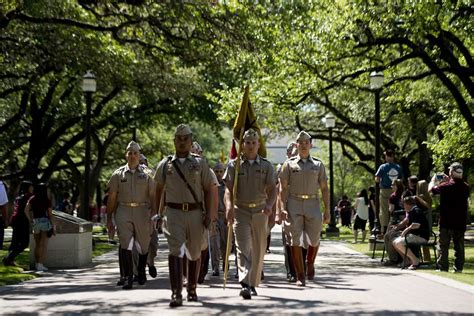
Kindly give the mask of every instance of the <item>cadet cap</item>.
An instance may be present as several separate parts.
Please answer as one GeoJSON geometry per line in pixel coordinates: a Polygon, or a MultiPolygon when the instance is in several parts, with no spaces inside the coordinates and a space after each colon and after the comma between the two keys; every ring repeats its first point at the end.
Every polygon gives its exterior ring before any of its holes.
{"type": "Polygon", "coordinates": [[[195,153],[196,154],[201,154],[203,151],[202,147],[200,145],[197,141],[194,141],[192,144],[191,148],[191,152],[195,153]]]}
{"type": "Polygon", "coordinates": [[[225,170],[225,168],[224,164],[220,163],[222,162],[218,162],[214,165],[213,170],[225,170]]]}
{"type": "Polygon", "coordinates": [[[243,138],[245,140],[259,140],[259,135],[257,131],[251,128],[244,133],[243,138]]]}
{"type": "Polygon", "coordinates": [[[183,136],[192,134],[192,132],[189,126],[185,124],[180,124],[176,127],[175,134],[173,135],[178,136],[183,136]]]}
{"type": "Polygon", "coordinates": [[[140,145],[134,141],[131,141],[126,148],[126,151],[132,151],[139,152],[141,149],[140,145]]]}
{"type": "Polygon", "coordinates": [[[305,131],[301,131],[297,136],[296,140],[297,142],[305,140],[311,140],[311,136],[306,132],[305,131]]]}

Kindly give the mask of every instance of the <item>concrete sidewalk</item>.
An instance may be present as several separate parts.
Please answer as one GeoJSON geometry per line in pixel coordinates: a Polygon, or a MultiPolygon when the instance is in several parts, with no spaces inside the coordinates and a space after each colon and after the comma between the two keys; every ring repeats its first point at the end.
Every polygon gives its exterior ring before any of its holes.
{"type": "Polygon", "coordinates": [[[17,285],[0,287],[0,310],[2,314],[125,314],[243,314],[320,314],[415,315],[474,314],[474,287],[440,277],[412,271],[381,267],[379,262],[349,249],[341,242],[323,241],[317,260],[316,277],[314,281],[309,281],[304,289],[287,282],[282,251],[280,227],[275,226],[272,237],[272,253],[265,256],[265,280],[257,290],[259,295],[246,302],[238,296],[240,287],[233,277],[235,269],[232,261],[226,290],[222,289],[223,277],[212,277],[198,288],[199,302],[192,303],[184,302],[183,307],[172,309],[168,307],[170,295],[167,267],[167,252],[164,238],[160,236],[160,248],[157,260],[158,278],[149,280],[145,286],[136,286],[132,291],[125,291],[115,286],[118,274],[118,268],[116,252],[110,253],[95,259],[93,268],[74,270],[57,270],[45,273],[43,277],[17,285]]]}

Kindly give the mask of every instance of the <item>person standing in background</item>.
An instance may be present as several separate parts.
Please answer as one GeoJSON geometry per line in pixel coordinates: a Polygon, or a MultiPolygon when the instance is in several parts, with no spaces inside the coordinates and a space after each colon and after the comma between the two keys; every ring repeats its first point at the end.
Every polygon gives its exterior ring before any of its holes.
{"type": "Polygon", "coordinates": [[[449,167],[449,176],[444,175],[440,184],[436,174],[433,176],[429,184],[428,190],[432,193],[440,196],[439,233],[438,245],[439,249],[438,263],[441,271],[448,271],[449,263],[448,259],[450,242],[452,238],[454,249],[454,272],[461,273],[463,270],[465,260],[464,237],[466,229],[468,212],[468,200],[470,192],[470,188],[468,184],[463,181],[463,167],[460,163],[456,162],[449,167]]]}
{"type": "Polygon", "coordinates": [[[52,205],[47,192],[47,186],[45,183],[41,183],[35,186],[33,195],[29,200],[25,208],[25,214],[29,221],[29,222],[33,224],[33,234],[35,241],[35,247],[34,252],[36,271],[46,271],[49,269],[43,265],[47,253],[48,237],[47,233],[52,229],[54,235],[54,218],[52,212],[52,205]],[[31,218],[30,211],[33,213],[31,218]]]}
{"type": "Polygon", "coordinates": [[[6,191],[5,185],[4,185],[3,181],[0,181],[0,250],[3,250],[4,234],[5,229],[8,225],[8,214],[7,209],[8,197],[6,191]]]}
{"type": "Polygon", "coordinates": [[[7,256],[2,259],[5,266],[16,266],[15,259],[21,252],[28,247],[30,230],[28,218],[26,217],[25,210],[27,204],[33,193],[33,184],[29,181],[24,181],[20,184],[20,188],[18,196],[14,201],[13,212],[10,220],[10,224],[13,228],[12,239],[7,256]]]}
{"type": "Polygon", "coordinates": [[[389,199],[392,192],[392,184],[394,180],[403,178],[403,174],[400,166],[394,162],[395,160],[395,153],[392,149],[387,149],[384,153],[385,160],[386,162],[380,166],[375,175],[375,180],[380,186],[380,212],[379,217],[381,228],[381,234],[378,238],[383,238],[383,236],[387,230],[390,218],[389,207],[389,199]]]}

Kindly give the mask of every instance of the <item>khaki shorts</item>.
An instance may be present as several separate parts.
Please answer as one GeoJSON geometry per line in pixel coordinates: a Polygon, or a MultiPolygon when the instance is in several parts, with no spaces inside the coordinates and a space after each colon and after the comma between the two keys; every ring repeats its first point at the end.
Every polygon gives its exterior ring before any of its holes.
{"type": "MultiPolygon", "coordinates": [[[[417,235],[412,234],[408,234],[406,238],[409,244],[423,244],[427,242],[427,240],[417,235]]],[[[405,237],[397,237],[394,241],[394,243],[407,245],[406,244],[405,239],[405,237]]]]}

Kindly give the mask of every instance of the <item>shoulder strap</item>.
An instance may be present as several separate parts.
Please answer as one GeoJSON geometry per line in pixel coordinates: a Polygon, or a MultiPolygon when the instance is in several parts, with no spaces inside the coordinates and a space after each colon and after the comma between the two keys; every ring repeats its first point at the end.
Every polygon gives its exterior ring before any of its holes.
{"type": "Polygon", "coordinates": [[[185,183],[186,183],[187,187],[193,196],[193,199],[194,197],[196,203],[199,203],[197,196],[193,189],[186,179],[180,168],[177,163],[175,159],[172,163],[176,170],[179,175],[185,183]]]}

